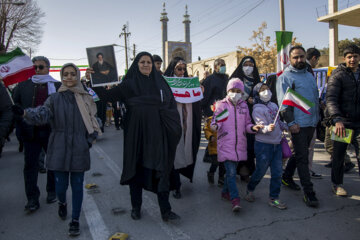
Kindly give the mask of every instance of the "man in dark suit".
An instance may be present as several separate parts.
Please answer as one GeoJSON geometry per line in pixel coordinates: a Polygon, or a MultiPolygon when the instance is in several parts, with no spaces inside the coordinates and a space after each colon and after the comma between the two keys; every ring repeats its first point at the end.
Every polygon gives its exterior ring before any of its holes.
{"type": "MultiPolygon", "coordinates": [[[[22,120],[17,120],[17,127],[19,128],[21,137],[24,142],[24,158],[25,162],[23,171],[25,184],[25,190],[28,201],[24,209],[29,212],[35,212],[40,206],[39,202],[40,192],[37,185],[39,165],[39,156],[42,150],[46,152],[51,129],[49,124],[38,126],[29,125],[22,120]]],[[[25,81],[18,84],[14,91],[14,103],[25,109],[26,108],[41,106],[46,100],[50,94],[55,93],[62,83],[52,78],[49,74],[50,62],[46,57],[40,56],[32,59],[36,73],[37,74],[25,81]]],[[[47,174],[47,187],[46,185],[47,194],[46,203],[52,203],[56,202],[54,171],[48,171],[47,174]]]]}

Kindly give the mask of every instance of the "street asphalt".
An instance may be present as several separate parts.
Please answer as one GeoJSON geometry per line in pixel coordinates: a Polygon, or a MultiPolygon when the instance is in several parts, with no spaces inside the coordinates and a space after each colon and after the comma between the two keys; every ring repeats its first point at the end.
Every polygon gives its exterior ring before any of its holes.
{"type": "MultiPolygon", "coordinates": [[[[77,239],[105,240],[117,232],[129,234],[129,239],[179,240],[186,239],[203,240],[222,239],[226,240],[235,239],[349,239],[360,240],[360,179],[357,167],[344,176],[344,186],[350,195],[346,198],[334,196],[331,190],[330,169],[323,167],[329,160],[329,155],[324,151],[322,143],[317,141],[313,167],[315,172],[322,174],[324,178],[312,180],[320,204],[318,208],[310,208],[304,205],[302,192],[282,187],[280,198],[288,205],[288,210],[281,210],[268,206],[269,178],[269,170],[255,191],[256,202],[250,203],[244,200],[246,184],[238,179],[238,186],[240,193],[242,210],[236,215],[231,210],[231,203],[220,199],[221,188],[216,185],[210,185],[207,181],[206,173],[210,165],[202,161],[207,140],[202,137],[193,183],[189,182],[186,178],[182,178],[182,199],[175,199],[170,194],[170,201],[174,212],[181,216],[181,220],[174,223],[164,223],[161,219],[156,196],[152,192],[143,191],[142,219],[137,221],[132,220],[130,216],[131,205],[128,187],[119,184],[122,169],[123,131],[118,131],[112,126],[106,128],[104,133],[91,150],[91,170],[86,173],[84,184],[95,183],[99,188],[89,190],[84,188],[84,198],[80,222],[81,234],[77,239]]],[[[68,189],[68,218],[63,222],[57,215],[58,203],[46,204],[46,174],[39,174],[38,182],[41,193],[39,210],[29,215],[23,210],[26,203],[23,175],[23,153],[18,153],[18,142],[13,134],[10,142],[7,142],[0,160],[0,180],[2,192],[0,196],[0,240],[28,239],[43,240],[69,239],[67,232],[71,214],[71,188],[68,189]]],[[[295,181],[300,184],[296,174],[295,181]]]]}

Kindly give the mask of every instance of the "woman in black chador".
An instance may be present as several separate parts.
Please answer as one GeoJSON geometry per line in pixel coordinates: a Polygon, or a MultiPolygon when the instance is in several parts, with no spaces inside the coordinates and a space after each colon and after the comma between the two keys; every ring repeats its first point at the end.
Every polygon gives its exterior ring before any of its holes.
{"type": "MultiPolygon", "coordinates": [[[[250,112],[250,117],[252,112],[254,102],[253,97],[253,89],[256,84],[260,82],[260,78],[256,63],[254,58],[250,56],[245,56],[241,61],[239,65],[232,74],[230,78],[238,78],[242,80],[244,84],[244,91],[243,100],[246,101],[250,112]]],[[[247,182],[250,180],[249,177],[255,169],[255,157],[254,150],[255,134],[247,134],[247,154],[248,156],[247,161],[239,163],[237,168],[237,172],[241,177],[241,179],[247,182]]]]}
{"type": "MultiPolygon", "coordinates": [[[[182,130],[181,139],[177,147],[174,164],[174,168],[171,174],[170,181],[170,186],[171,190],[175,190],[173,196],[178,199],[182,197],[180,190],[181,183],[180,178],[180,174],[188,178],[192,182],[198,149],[199,149],[201,133],[201,114],[200,101],[196,102],[190,103],[183,103],[177,102],[176,106],[180,116],[181,126],[182,130]]],[[[179,57],[175,57],[170,63],[163,76],[172,77],[189,77],[186,68],[185,60],[179,57]]]]}
{"type": "Polygon", "coordinates": [[[170,88],[165,80],[156,69],[151,54],[144,52],[140,52],[136,57],[124,79],[121,84],[99,94],[108,101],[121,101],[125,104],[127,111],[125,115],[124,128],[124,139],[123,170],[120,183],[123,185],[129,185],[130,191],[132,208],[131,217],[135,220],[141,219],[142,189],[148,190],[157,194],[161,213],[163,221],[174,220],[181,218],[171,210],[169,199],[169,176],[173,167],[176,148],[181,135],[181,128],[179,115],[176,108],[176,103],[170,88]]]}

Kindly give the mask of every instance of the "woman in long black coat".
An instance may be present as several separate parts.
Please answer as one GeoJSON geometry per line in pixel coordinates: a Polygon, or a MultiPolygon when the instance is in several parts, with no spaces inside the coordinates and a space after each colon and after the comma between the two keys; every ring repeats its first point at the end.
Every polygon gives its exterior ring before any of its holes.
{"type": "Polygon", "coordinates": [[[141,219],[142,189],[148,190],[157,194],[162,218],[165,221],[179,219],[178,215],[171,211],[171,207],[169,201],[169,176],[174,163],[175,151],[181,135],[181,128],[179,115],[176,108],[176,103],[170,88],[165,80],[155,68],[151,53],[141,52],[136,57],[124,79],[121,84],[103,93],[100,93],[100,98],[106,99],[106,101],[122,101],[125,105],[127,110],[125,115],[124,128],[124,139],[123,170],[120,183],[123,185],[129,185],[130,191],[132,208],[131,217],[135,220],[141,219]]]}
{"type": "MultiPolygon", "coordinates": [[[[245,56],[240,63],[233,73],[230,78],[238,78],[242,80],[244,84],[244,93],[243,100],[246,101],[251,115],[253,107],[253,89],[256,84],[260,82],[260,78],[256,63],[254,58],[250,56],[245,56]]],[[[247,182],[250,180],[249,177],[255,169],[255,157],[254,150],[255,134],[247,134],[247,161],[239,163],[237,170],[238,173],[241,177],[241,179],[247,182]]]]}

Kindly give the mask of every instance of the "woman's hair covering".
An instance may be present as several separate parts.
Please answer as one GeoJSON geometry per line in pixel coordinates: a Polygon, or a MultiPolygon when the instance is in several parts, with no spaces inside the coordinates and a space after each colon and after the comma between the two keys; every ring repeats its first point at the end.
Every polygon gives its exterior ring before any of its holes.
{"type": "Polygon", "coordinates": [[[67,63],[62,66],[60,72],[61,80],[63,77],[63,72],[66,67],[70,67],[74,68],[77,74],[77,84],[73,87],[67,87],[63,83],[57,92],[63,92],[68,90],[74,93],[75,99],[78,107],[86,128],[89,134],[92,134],[95,130],[101,136],[101,131],[99,125],[95,116],[97,112],[96,105],[92,97],[84,88],[80,80],[80,70],[75,64],[71,63],[67,63]]]}
{"type": "MultiPolygon", "coordinates": [[[[170,77],[174,77],[174,74],[175,68],[178,63],[178,62],[182,61],[186,64],[184,59],[180,57],[174,57],[176,58],[172,59],[170,63],[164,73],[164,76],[170,77]]],[[[189,77],[188,73],[186,68],[185,67],[184,77],[189,77]]]]}
{"type": "Polygon", "coordinates": [[[155,55],[154,53],[153,58],[154,62],[163,62],[163,61],[159,55],[155,55]]]}
{"type": "Polygon", "coordinates": [[[230,79],[227,85],[227,92],[231,89],[235,88],[240,89],[243,93],[244,89],[244,85],[242,81],[238,78],[234,78],[230,79]]]}
{"type": "Polygon", "coordinates": [[[269,102],[265,102],[260,99],[260,97],[259,93],[262,86],[265,85],[269,87],[267,84],[261,82],[257,84],[256,84],[253,89],[254,104],[261,103],[266,105],[269,102]]]}
{"type": "Polygon", "coordinates": [[[252,74],[253,76],[253,80],[254,84],[256,84],[260,82],[260,78],[257,66],[254,58],[250,56],[245,56],[241,61],[237,68],[235,70],[232,74],[230,78],[238,78],[243,79],[245,78],[250,79],[244,74],[243,69],[243,65],[245,62],[250,60],[254,65],[254,69],[252,74]]]}

